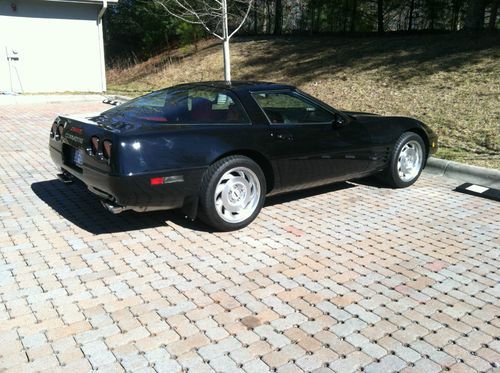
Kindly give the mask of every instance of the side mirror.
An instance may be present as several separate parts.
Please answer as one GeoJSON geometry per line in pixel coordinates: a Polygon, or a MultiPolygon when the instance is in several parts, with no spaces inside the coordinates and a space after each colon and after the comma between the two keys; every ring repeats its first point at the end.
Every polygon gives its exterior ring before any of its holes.
{"type": "Polygon", "coordinates": [[[335,116],[332,122],[333,127],[338,128],[340,128],[346,125],[347,121],[343,116],[337,113],[335,113],[335,116]]]}

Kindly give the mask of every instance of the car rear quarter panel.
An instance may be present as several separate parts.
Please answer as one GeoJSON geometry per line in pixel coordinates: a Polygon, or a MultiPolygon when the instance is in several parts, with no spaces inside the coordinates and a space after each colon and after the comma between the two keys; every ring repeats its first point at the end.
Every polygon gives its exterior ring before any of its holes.
{"type": "Polygon", "coordinates": [[[137,174],[171,170],[184,170],[206,168],[223,154],[230,153],[238,149],[248,149],[257,151],[265,155],[266,151],[263,141],[265,128],[251,124],[247,125],[200,125],[196,126],[188,125],[162,131],[146,132],[121,138],[118,150],[119,168],[119,173],[123,175],[137,174]]]}

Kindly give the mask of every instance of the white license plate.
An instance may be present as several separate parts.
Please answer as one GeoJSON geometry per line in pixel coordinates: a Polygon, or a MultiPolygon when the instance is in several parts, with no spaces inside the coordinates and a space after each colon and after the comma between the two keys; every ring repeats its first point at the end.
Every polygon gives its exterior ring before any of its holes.
{"type": "Polygon", "coordinates": [[[75,149],[73,161],[74,161],[75,165],[80,166],[80,167],[83,166],[84,155],[84,151],[81,149],[75,149]]]}

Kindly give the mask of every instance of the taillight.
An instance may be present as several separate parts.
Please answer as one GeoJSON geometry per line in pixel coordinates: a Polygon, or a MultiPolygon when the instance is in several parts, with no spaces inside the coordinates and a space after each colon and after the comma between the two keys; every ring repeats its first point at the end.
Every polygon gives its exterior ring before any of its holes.
{"type": "Polygon", "coordinates": [[[92,136],[91,139],[91,146],[92,154],[96,155],[98,154],[99,146],[99,138],[96,136],[92,136]]]}
{"type": "Polygon", "coordinates": [[[151,178],[150,180],[150,184],[153,185],[160,185],[164,184],[164,178],[162,177],[157,177],[155,178],[151,178]]]}
{"type": "Polygon", "coordinates": [[[106,159],[110,159],[111,155],[112,146],[112,142],[108,140],[104,140],[103,143],[103,154],[106,159]]]}

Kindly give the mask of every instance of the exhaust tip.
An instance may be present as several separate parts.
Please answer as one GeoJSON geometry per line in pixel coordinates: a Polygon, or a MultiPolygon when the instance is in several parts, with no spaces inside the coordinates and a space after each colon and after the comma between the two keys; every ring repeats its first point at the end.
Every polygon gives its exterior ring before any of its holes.
{"type": "Polygon", "coordinates": [[[62,182],[66,184],[70,184],[74,182],[74,180],[73,176],[65,172],[57,174],[58,179],[62,182]]]}
{"type": "Polygon", "coordinates": [[[113,214],[118,214],[126,210],[127,210],[127,208],[122,206],[116,205],[110,202],[105,201],[101,201],[101,203],[105,209],[113,214]]]}

